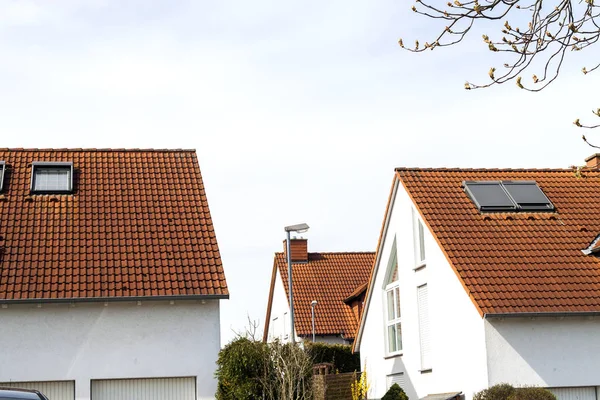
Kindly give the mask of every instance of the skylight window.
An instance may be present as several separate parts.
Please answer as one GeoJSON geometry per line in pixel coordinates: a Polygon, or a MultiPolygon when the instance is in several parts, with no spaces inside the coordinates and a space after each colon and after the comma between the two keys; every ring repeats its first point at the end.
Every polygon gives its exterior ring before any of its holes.
{"type": "Polygon", "coordinates": [[[34,162],[33,165],[31,181],[31,191],[35,193],[68,193],[72,192],[73,185],[72,181],[73,177],[73,163],[69,162],[34,162]]]}
{"type": "Polygon", "coordinates": [[[552,203],[539,187],[535,181],[467,181],[463,183],[465,191],[481,212],[516,212],[553,211],[554,207],[552,203]]]}
{"type": "Polygon", "coordinates": [[[3,187],[5,175],[5,161],[0,161],[0,192],[2,192],[3,191],[3,187]]]}

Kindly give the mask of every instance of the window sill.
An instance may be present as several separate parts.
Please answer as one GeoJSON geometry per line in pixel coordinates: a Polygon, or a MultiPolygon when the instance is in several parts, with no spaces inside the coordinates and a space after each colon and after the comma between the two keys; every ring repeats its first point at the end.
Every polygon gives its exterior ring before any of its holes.
{"type": "Polygon", "coordinates": [[[403,354],[402,352],[398,352],[396,353],[388,354],[384,356],[384,359],[390,359],[403,356],[403,354]]]}
{"type": "Polygon", "coordinates": [[[432,373],[432,368],[427,368],[429,369],[424,369],[418,371],[422,374],[432,373]]]}
{"type": "Polygon", "coordinates": [[[413,271],[416,272],[425,268],[426,267],[426,263],[422,263],[413,268],[413,271]]]}

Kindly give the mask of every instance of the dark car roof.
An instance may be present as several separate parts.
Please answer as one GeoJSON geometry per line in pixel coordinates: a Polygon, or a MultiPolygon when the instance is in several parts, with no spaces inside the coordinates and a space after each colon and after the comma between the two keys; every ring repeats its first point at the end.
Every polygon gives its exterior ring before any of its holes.
{"type": "Polygon", "coordinates": [[[0,400],[5,399],[11,399],[36,400],[47,399],[46,397],[40,394],[40,392],[34,390],[11,388],[4,388],[0,387],[0,400]]]}

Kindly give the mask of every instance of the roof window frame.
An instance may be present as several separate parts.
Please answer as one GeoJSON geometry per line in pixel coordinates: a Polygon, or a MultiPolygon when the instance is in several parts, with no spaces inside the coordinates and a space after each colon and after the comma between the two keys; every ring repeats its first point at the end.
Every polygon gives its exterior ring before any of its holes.
{"type": "Polygon", "coordinates": [[[496,180],[494,181],[463,181],[462,185],[464,191],[480,212],[485,213],[505,212],[509,213],[526,212],[555,212],[556,208],[552,202],[539,186],[536,181],[528,180],[517,181],[513,180],[508,180],[500,181],[496,180]],[[482,204],[469,186],[485,186],[483,185],[497,186],[503,192],[510,203],[503,206],[487,206],[482,204]],[[512,185],[535,186],[543,197],[548,202],[542,203],[532,203],[518,202],[510,192],[506,185],[512,185]]]}
{"type": "Polygon", "coordinates": [[[32,169],[31,168],[30,189],[30,193],[35,194],[69,194],[73,193],[73,186],[74,173],[73,162],[54,162],[40,161],[36,161],[31,163],[32,169]],[[68,189],[62,190],[35,190],[36,169],[42,169],[44,168],[68,169],[69,176],[68,189]]]}
{"type": "Polygon", "coordinates": [[[0,193],[3,193],[4,191],[4,184],[6,172],[6,162],[4,161],[0,161],[0,193]]]}

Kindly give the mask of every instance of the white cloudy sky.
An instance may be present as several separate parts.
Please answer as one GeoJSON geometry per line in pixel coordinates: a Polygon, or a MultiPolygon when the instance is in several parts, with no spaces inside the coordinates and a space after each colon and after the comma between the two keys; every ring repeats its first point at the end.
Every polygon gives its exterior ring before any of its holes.
{"type": "Polygon", "coordinates": [[[589,88],[598,88],[599,77],[579,74],[586,55],[567,63],[562,79],[544,92],[530,95],[511,84],[483,91],[463,91],[464,80],[484,81],[493,60],[476,32],[471,42],[453,49],[416,55],[400,50],[396,39],[420,37],[431,26],[410,11],[410,2],[398,0],[318,0],[124,1],[94,0],[0,0],[0,129],[5,147],[62,147],[197,148],[232,297],[222,305],[222,336],[225,343],[247,324],[246,316],[263,323],[273,254],[282,247],[283,226],[304,221],[310,225],[309,246],[312,251],[374,251],[395,166],[532,167],[565,167],[580,163],[592,152],[579,138],[582,132],[571,125],[574,118],[600,105],[589,88]]]}

